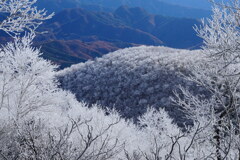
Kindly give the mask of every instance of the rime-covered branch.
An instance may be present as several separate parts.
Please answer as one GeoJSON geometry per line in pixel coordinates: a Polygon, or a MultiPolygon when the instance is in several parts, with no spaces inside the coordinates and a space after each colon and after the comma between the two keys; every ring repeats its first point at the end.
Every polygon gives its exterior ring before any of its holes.
{"type": "Polygon", "coordinates": [[[48,15],[46,10],[39,10],[33,5],[35,4],[37,0],[1,0],[0,3],[0,10],[1,16],[5,18],[0,22],[0,29],[4,31],[13,37],[18,36],[22,33],[25,32],[33,32],[41,25],[44,20],[50,19],[53,15],[53,14],[48,15]]]}

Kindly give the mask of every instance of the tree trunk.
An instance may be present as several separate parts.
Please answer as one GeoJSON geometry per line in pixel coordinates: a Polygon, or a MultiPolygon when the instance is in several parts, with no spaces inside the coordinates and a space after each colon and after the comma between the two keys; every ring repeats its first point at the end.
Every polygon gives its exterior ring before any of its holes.
{"type": "Polygon", "coordinates": [[[219,129],[221,125],[221,120],[218,120],[217,125],[215,127],[215,134],[214,138],[216,141],[216,152],[217,160],[222,160],[221,153],[220,154],[221,140],[220,133],[220,129],[219,129]]]}

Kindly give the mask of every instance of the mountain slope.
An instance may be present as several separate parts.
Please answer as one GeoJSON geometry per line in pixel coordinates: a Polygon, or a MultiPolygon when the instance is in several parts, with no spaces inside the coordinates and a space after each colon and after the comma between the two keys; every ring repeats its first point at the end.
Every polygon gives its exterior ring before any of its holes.
{"type": "Polygon", "coordinates": [[[177,89],[179,84],[190,87],[194,92],[201,93],[200,89],[193,84],[183,79],[178,73],[178,71],[182,71],[186,72],[191,69],[191,64],[195,63],[199,60],[201,60],[201,56],[198,51],[181,50],[162,47],[147,47],[143,46],[120,50],[106,55],[93,61],[78,64],[59,72],[58,76],[61,83],[62,88],[69,90],[76,94],[77,99],[91,104],[98,103],[109,108],[116,108],[124,117],[131,118],[135,118],[145,112],[148,106],[159,107],[164,107],[175,120],[180,123],[184,121],[184,115],[181,111],[179,106],[174,106],[171,102],[169,97],[173,96],[173,91],[177,89]]]}
{"type": "Polygon", "coordinates": [[[49,40],[51,41],[37,43],[36,46],[41,46],[41,50],[43,53],[43,57],[52,61],[60,65],[60,68],[63,68],[68,67],[74,64],[87,61],[87,60],[92,59],[96,57],[100,57],[104,54],[120,49],[118,48],[120,47],[115,44],[103,41],[85,42],[83,42],[79,40],[65,40],[67,41],[61,40],[49,40]]]}
{"type": "Polygon", "coordinates": [[[128,26],[124,25],[110,13],[95,12],[91,12],[81,9],[68,9],[61,12],[55,16],[43,26],[43,29],[47,30],[51,33],[54,38],[59,39],[67,40],[72,39],[80,39],[84,37],[95,36],[101,40],[112,41],[121,41],[129,43],[143,44],[152,45],[159,45],[163,43],[160,40],[154,36],[148,33],[144,32],[140,30],[137,30],[128,26]]]}

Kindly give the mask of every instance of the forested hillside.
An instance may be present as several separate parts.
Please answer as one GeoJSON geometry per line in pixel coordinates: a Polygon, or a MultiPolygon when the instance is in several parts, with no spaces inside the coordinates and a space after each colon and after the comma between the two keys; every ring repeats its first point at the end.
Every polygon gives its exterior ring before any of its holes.
{"type": "Polygon", "coordinates": [[[62,88],[75,93],[78,100],[87,102],[89,104],[93,104],[97,103],[112,109],[113,108],[120,112],[124,117],[136,119],[139,116],[146,112],[148,105],[157,108],[165,108],[173,119],[174,118],[179,124],[184,122],[184,114],[179,107],[172,104],[171,99],[174,95],[174,91],[178,89],[179,85],[187,86],[191,86],[191,90],[195,93],[204,93],[201,88],[199,88],[193,85],[194,83],[186,81],[180,76],[180,72],[186,73],[191,72],[191,65],[201,62],[201,51],[194,51],[173,49],[164,47],[149,47],[143,46],[120,50],[106,55],[93,61],[78,64],[59,72],[58,76],[61,83],[62,88]]]}

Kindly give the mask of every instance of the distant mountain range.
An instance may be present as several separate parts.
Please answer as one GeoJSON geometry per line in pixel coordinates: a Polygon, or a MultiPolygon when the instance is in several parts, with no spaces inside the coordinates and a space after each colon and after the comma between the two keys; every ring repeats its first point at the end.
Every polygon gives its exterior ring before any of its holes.
{"type": "Polygon", "coordinates": [[[176,18],[166,17],[158,15],[153,15],[148,13],[143,9],[138,7],[134,8],[130,8],[126,6],[121,6],[123,7],[119,7],[114,13],[114,16],[122,21],[124,24],[143,31],[151,34],[158,38],[159,40],[163,41],[164,45],[175,48],[194,48],[199,47],[200,43],[201,43],[201,39],[197,37],[195,32],[193,28],[195,24],[196,25],[200,25],[200,22],[198,20],[183,18],[176,18]]]}
{"type": "Polygon", "coordinates": [[[38,46],[42,45],[42,49],[45,53],[44,56],[60,64],[64,67],[69,66],[76,63],[81,62],[101,56],[109,52],[114,51],[120,48],[143,45],[163,45],[176,48],[191,48],[189,49],[197,48],[201,45],[202,40],[196,36],[193,26],[200,24],[198,20],[183,18],[173,18],[150,14],[143,9],[138,7],[132,8],[126,6],[122,6],[113,12],[95,12],[79,8],[75,9],[67,9],[57,14],[50,20],[43,24],[39,30],[48,31],[48,34],[38,36],[36,45],[38,46]]]}
{"type": "Polygon", "coordinates": [[[123,5],[126,5],[132,7],[139,7],[143,8],[149,12],[149,13],[162,15],[165,16],[177,17],[188,18],[201,18],[209,16],[211,12],[208,10],[210,5],[206,1],[208,0],[191,0],[191,2],[187,0],[173,0],[169,1],[165,0],[40,0],[42,1],[38,1],[38,6],[41,8],[45,8],[50,11],[53,11],[58,12],[64,9],[69,8],[74,8],[79,7],[92,10],[101,11],[110,11],[114,10],[123,5]],[[197,8],[198,6],[202,6],[201,9],[197,8]],[[205,5],[206,9],[202,9],[204,8],[205,5]],[[188,5],[191,4],[193,5],[188,5]]]}

